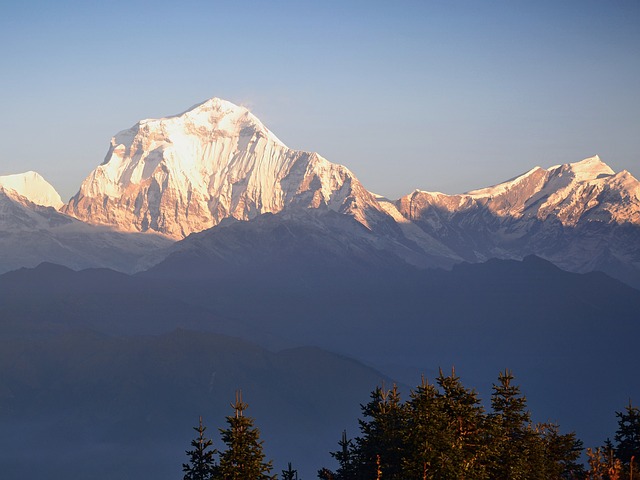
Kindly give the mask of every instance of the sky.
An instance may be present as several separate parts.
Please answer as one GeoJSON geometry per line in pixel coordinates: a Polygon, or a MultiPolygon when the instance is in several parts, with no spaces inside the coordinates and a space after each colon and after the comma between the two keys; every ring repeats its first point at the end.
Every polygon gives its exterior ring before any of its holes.
{"type": "Polygon", "coordinates": [[[531,169],[576,161],[597,154],[616,171],[625,169],[640,177],[640,4],[639,0],[434,1],[244,1],[35,1],[5,2],[0,19],[0,175],[37,170],[67,199],[75,194],[86,175],[104,160],[111,136],[143,119],[175,115],[208,98],[218,97],[246,106],[289,147],[317,152],[329,160],[347,166],[370,191],[395,199],[416,189],[457,193],[496,184],[531,169]]]}

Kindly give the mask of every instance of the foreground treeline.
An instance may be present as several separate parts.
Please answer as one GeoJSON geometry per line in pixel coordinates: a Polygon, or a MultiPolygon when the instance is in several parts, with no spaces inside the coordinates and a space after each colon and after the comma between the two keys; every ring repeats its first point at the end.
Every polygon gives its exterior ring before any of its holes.
{"type": "Polygon", "coordinates": [[[501,372],[491,394],[491,411],[485,411],[476,392],[464,387],[454,370],[447,377],[441,371],[434,384],[424,381],[410,393],[410,398],[403,403],[395,386],[388,390],[378,387],[372,393],[370,402],[362,407],[363,419],[359,420],[361,435],[350,440],[344,432],[338,450],[331,453],[340,465],[335,472],[324,468],[317,473],[319,478],[325,480],[353,480],[376,479],[395,480],[448,479],[537,479],[640,480],[640,470],[634,464],[635,455],[640,455],[640,410],[630,404],[624,412],[617,412],[618,428],[613,442],[608,440],[602,448],[587,449],[588,469],[579,460],[583,446],[574,433],[561,434],[558,425],[550,423],[533,423],[525,400],[510,371],[501,372]]]}
{"type": "MultiPolygon", "coordinates": [[[[618,428],[613,441],[607,440],[604,446],[586,451],[588,462],[587,469],[579,460],[584,447],[574,433],[561,434],[558,425],[550,423],[533,423],[525,400],[510,371],[501,372],[491,394],[491,410],[486,411],[475,391],[465,387],[454,371],[448,376],[441,372],[433,384],[423,379],[420,385],[411,392],[408,400],[402,401],[396,385],[389,389],[378,387],[372,392],[370,401],[361,407],[363,418],[359,420],[360,435],[350,440],[344,431],[336,452],[330,452],[339,465],[335,472],[324,467],[317,472],[320,480],[509,479],[531,479],[640,480],[640,470],[634,462],[640,455],[640,410],[630,404],[623,412],[617,412],[618,428]]],[[[242,415],[247,406],[237,395],[233,416],[227,417],[228,427],[220,430],[226,450],[220,453],[212,447],[212,441],[205,437],[202,422],[195,429],[199,436],[192,441],[192,450],[186,451],[191,463],[183,464],[184,480],[223,480],[274,479],[271,462],[266,462],[258,432],[251,418],[242,415]],[[219,453],[219,463],[214,459],[219,453]]],[[[290,463],[287,470],[282,471],[282,480],[300,480],[290,463]]]]}
{"type": "Polygon", "coordinates": [[[513,377],[509,371],[499,374],[499,381],[493,388],[490,413],[485,412],[476,391],[464,387],[455,371],[446,377],[441,371],[434,384],[424,381],[413,391],[406,402],[402,402],[396,386],[390,389],[378,388],[372,393],[370,402],[362,407],[364,419],[360,420],[361,435],[350,441],[345,434],[339,443],[340,449],[332,453],[340,467],[334,472],[324,469],[319,472],[319,478],[329,480],[387,479],[392,480],[423,479],[545,479],[584,478],[584,468],[578,461],[583,446],[573,433],[560,434],[556,424],[534,424],[519,387],[513,384],[513,377]]]}

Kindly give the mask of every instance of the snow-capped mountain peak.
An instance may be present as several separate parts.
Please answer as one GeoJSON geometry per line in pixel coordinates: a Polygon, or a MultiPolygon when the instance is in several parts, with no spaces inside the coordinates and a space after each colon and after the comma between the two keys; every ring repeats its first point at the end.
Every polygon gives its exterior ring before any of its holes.
{"type": "Polygon", "coordinates": [[[350,211],[363,225],[370,226],[363,209],[381,212],[374,197],[364,189],[347,168],[329,162],[317,154],[289,149],[254,116],[245,108],[214,97],[176,116],[144,120],[114,136],[104,162],[89,175],[64,211],[78,218],[131,231],[155,231],[174,238],[179,238],[211,227],[228,217],[247,220],[266,212],[276,213],[288,206],[326,206],[337,211],[350,211]]]}
{"type": "Polygon", "coordinates": [[[0,188],[13,191],[36,205],[49,206],[58,209],[63,205],[60,195],[57,192],[43,177],[36,172],[32,171],[23,173],[10,175],[0,176],[0,188]]]}
{"type": "Polygon", "coordinates": [[[467,261],[482,261],[492,257],[507,258],[521,258],[530,254],[540,255],[567,269],[574,271],[589,271],[596,268],[604,270],[617,277],[639,282],[640,252],[637,247],[640,236],[640,182],[627,171],[617,173],[596,155],[577,162],[554,166],[547,169],[537,167],[501,184],[459,195],[416,191],[398,200],[395,205],[404,217],[432,237],[440,241],[467,261]]]}
{"type": "Polygon", "coordinates": [[[596,155],[580,161],[563,165],[557,165],[549,168],[548,171],[553,175],[562,175],[567,174],[571,175],[576,182],[595,180],[599,178],[615,175],[615,173],[607,164],[602,161],[598,155],[596,155]]]}
{"type": "Polygon", "coordinates": [[[505,182],[489,187],[468,192],[466,195],[476,199],[485,198],[493,198],[504,194],[514,189],[520,188],[525,183],[531,181],[532,178],[534,182],[539,181],[542,172],[546,171],[538,166],[536,166],[530,170],[505,182]]]}
{"type": "MultiPolygon", "coordinates": [[[[491,258],[520,258],[532,254],[540,255],[565,268],[583,272],[599,268],[640,283],[640,251],[640,183],[627,171],[616,173],[596,155],[577,162],[543,168],[539,166],[496,185],[457,195],[417,190],[395,201],[370,193],[346,167],[332,163],[316,153],[289,149],[246,108],[214,97],[174,116],[145,119],[113,136],[106,157],[86,178],[77,194],[58,212],[41,205],[57,207],[62,203],[56,191],[35,172],[0,177],[0,221],[19,236],[5,238],[6,258],[17,259],[17,251],[39,253],[43,241],[55,246],[67,265],[79,265],[80,252],[89,259],[83,264],[109,265],[92,257],[103,252],[121,251],[127,268],[151,245],[163,245],[218,225],[225,219],[253,220],[265,213],[282,213],[283,224],[276,225],[275,234],[286,225],[315,218],[306,214],[308,209],[318,209],[319,219],[337,218],[333,212],[349,215],[365,229],[350,221],[338,221],[339,250],[376,258],[389,256],[419,267],[447,266],[460,261],[481,261],[491,258]],[[158,232],[162,237],[126,234],[122,232],[158,232]],[[94,226],[84,232],[84,223],[70,219],[70,215],[94,226]],[[25,242],[25,231],[37,241],[25,242]]],[[[267,216],[238,228],[250,230],[276,221],[267,216]]]]}
{"type": "Polygon", "coordinates": [[[276,143],[283,145],[281,141],[270,131],[245,107],[236,105],[228,101],[215,97],[193,106],[180,114],[157,119],[145,119],[140,121],[139,125],[149,126],[149,128],[156,128],[159,124],[168,131],[185,128],[194,132],[199,132],[212,136],[247,136],[251,133],[259,133],[268,137],[276,143]]]}

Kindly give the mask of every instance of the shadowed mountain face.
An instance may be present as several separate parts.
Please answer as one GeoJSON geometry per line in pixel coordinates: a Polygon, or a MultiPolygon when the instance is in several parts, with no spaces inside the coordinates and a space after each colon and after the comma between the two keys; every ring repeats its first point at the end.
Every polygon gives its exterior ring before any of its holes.
{"type": "MultiPolygon", "coordinates": [[[[122,463],[138,474],[161,448],[162,468],[180,462],[198,415],[203,414],[211,430],[221,424],[234,389],[241,386],[276,461],[294,461],[307,478],[322,465],[331,464],[327,451],[335,448],[343,423],[352,433],[359,406],[382,376],[327,352],[305,349],[274,352],[300,345],[311,345],[360,359],[406,384],[417,384],[421,372],[432,378],[438,367],[455,367],[467,385],[478,387],[486,400],[499,370],[513,368],[537,420],[557,420],[564,431],[575,430],[587,445],[598,445],[615,429],[614,411],[640,394],[635,377],[638,367],[635,343],[639,333],[640,292],[602,274],[568,274],[539,258],[455,266],[452,271],[389,267],[382,272],[358,262],[344,264],[322,252],[291,265],[284,257],[264,256],[258,270],[251,263],[214,264],[207,276],[206,258],[193,273],[178,259],[134,278],[106,270],[73,271],[52,265],[0,275],[0,330],[3,338],[0,407],[3,425],[3,472],[35,467],[19,453],[27,435],[46,435],[54,456],[78,449],[77,472],[93,472],[94,465],[104,465],[105,478],[130,478],[105,467],[122,463]],[[242,336],[262,346],[222,337],[219,333],[242,336]],[[214,386],[225,385],[221,390],[209,390],[214,370],[214,386]],[[202,334],[174,331],[185,326],[202,334]]],[[[159,472],[156,478],[174,478],[177,470],[159,472]]],[[[59,459],[58,472],[70,472],[59,459]]]]}
{"type": "Polygon", "coordinates": [[[44,206],[34,203],[14,190],[0,188],[0,273],[24,267],[34,267],[43,262],[53,262],[77,269],[103,267],[109,267],[126,272],[138,271],[137,264],[141,256],[171,245],[171,241],[159,235],[121,232],[107,227],[93,226],[61,213],[49,206],[44,206]]]}
{"type": "MultiPolygon", "coordinates": [[[[382,236],[368,229],[351,217],[325,209],[287,211],[276,215],[266,214],[248,222],[227,220],[215,228],[196,234],[163,250],[158,257],[162,260],[148,271],[139,274],[145,277],[225,278],[243,272],[255,271],[262,278],[264,270],[268,269],[272,277],[297,275],[318,278],[320,271],[341,271],[346,275],[374,270],[381,276],[388,270],[413,270],[412,263],[450,268],[454,263],[436,254],[428,255],[414,242],[407,239],[393,222],[377,226],[386,229],[386,234],[382,236]]],[[[153,263],[159,260],[150,255],[146,261],[153,263]]]]}

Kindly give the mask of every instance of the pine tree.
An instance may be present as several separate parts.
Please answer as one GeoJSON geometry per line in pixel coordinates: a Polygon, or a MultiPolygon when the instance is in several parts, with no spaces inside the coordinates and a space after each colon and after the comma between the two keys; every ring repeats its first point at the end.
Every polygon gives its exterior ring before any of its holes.
{"type": "Polygon", "coordinates": [[[197,438],[191,441],[192,450],[187,450],[186,453],[190,459],[189,463],[183,465],[183,472],[186,472],[182,480],[211,480],[215,478],[217,467],[213,456],[218,452],[214,449],[209,449],[212,445],[212,441],[204,436],[206,428],[203,424],[202,417],[199,417],[199,425],[193,428],[198,434],[197,438]]]}
{"type": "Polygon", "coordinates": [[[485,415],[476,391],[464,387],[453,368],[450,376],[444,376],[441,370],[436,382],[441,391],[435,396],[440,414],[444,416],[445,426],[442,437],[443,444],[440,452],[437,478],[480,479],[487,478],[485,463],[486,450],[485,427],[485,415]]]}
{"type": "Polygon", "coordinates": [[[520,388],[513,383],[514,376],[507,370],[499,374],[499,385],[494,385],[491,401],[493,412],[489,415],[490,435],[490,452],[489,471],[492,478],[511,479],[525,479],[556,480],[583,478],[585,469],[578,462],[582,448],[582,442],[576,438],[575,433],[560,434],[558,426],[554,424],[532,424],[531,415],[527,408],[526,398],[520,393],[520,388]]]}
{"type": "Polygon", "coordinates": [[[616,444],[615,449],[615,453],[624,465],[629,465],[633,456],[636,462],[640,462],[640,409],[633,406],[629,401],[629,405],[625,407],[625,412],[615,412],[618,419],[618,428],[614,437],[616,444]]]}
{"type": "Polygon", "coordinates": [[[282,480],[299,480],[297,472],[297,470],[292,469],[292,465],[289,461],[287,470],[282,470],[282,480]]]}
{"type": "Polygon", "coordinates": [[[543,446],[539,442],[539,433],[531,424],[531,414],[526,408],[526,398],[520,393],[520,387],[512,383],[514,377],[509,370],[499,373],[498,384],[494,384],[491,400],[492,412],[489,416],[492,436],[490,471],[492,477],[508,479],[524,479],[532,477],[538,478],[540,471],[540,465],[535,465],[533,456],[536,452],[541,455],[543,446]]]}
{"type": "Polygon", "coordinates": [[[402,469],[402,461],[404,453],[405,429],[406,419],[404,406],[401,402],[399,392],[395,384],[390,391],[378,386],[371,395],[371,401],[361,407],[365,419],[359,420],[362,436],[356,439],[355,453],[357,465],[358,478],[377,478],[379,469],[384,480],[404,480],[402,469]]]}
{"type": "MultiPolygon", "coordinates": [[[[482,480],[490,479],[511,480],[519,479],[574,480],[584,478],[584,468],[577,462],[583,445],[573,433],[561,435],[556,424],[532,424],[531,415],[519,387],[513,384],[513,375],[508,371],[501,373],[491,399],[492,413],[486,414],[475,391],[464,387],[453,369],[451,375],[445,376],[441,370],[434,386],[424,380],[411,394],[411,400],[402,404],[396,387],[388,391],[379,387],[372,392],[370,403],[361,406],[364,418],[360,420],[361,435],[352,442],[343,432],[339,450],[331,454],[340,464],[335,473],[327,469],[318,470],[320,480],[420,480],[448,478],[482,480]]],[[[619,470],[620,462],[603,465],[599,454],[591,458],[595,469],[591,479],[612,480],[619,470]],[[608,470],[608,477],[597,477],[605,466],[608,470]]]]}
{"type": "Polygon", "coordinates": [[[217,478],[221,480],[259,480],[276,479],[275,475],[271,477],[272,461],[266,462],[259,430],[254,426],[252,417],[243,416],[248,405],[242,401],[241,391],[237,391],[235,403],[231,405],[234,411],[233,415],[226,417],[228,428],[220,429],[222,440],[228,448],[220,454],[219,472],[217,478]]]}
{"type": "Polygon", "coordinates": [[[357,453],[352,440],[347,438],[347,434],[344,430],[338,444],[340,448],[338,451],[329,453],[338,461],[339,466],[336,472],[327,472],[334,476],[334,480],[348,480],[357,479],[358,475],[357,471],[358,467],[357,453]]]}
{"type": "Polygon", "coordinates": [[[446,449],[443,441],[448,423],[446,418],[439,405],[438,392],[436,386],[427,382],[423,376],[421,383],[411,394],[407,406],[406,450],[403,460],[403,471],[407,478],[424,479],[438,478],[439,462],[442,451],[446,449]]]}
{"type": "Polygon", "coordinates": [[[560,434],[558,425],[554,424],[545,424],[543,429],[541,438],[544,446],[544,451],[543,455],[545,466],[544,467],[546,478],[551,479],[577,479],[584,478],[585,472],[584,467],[579,461],[580,456],[583,449],[583,442],[577,438],[574,432],[567,434],[560,434]]]}

